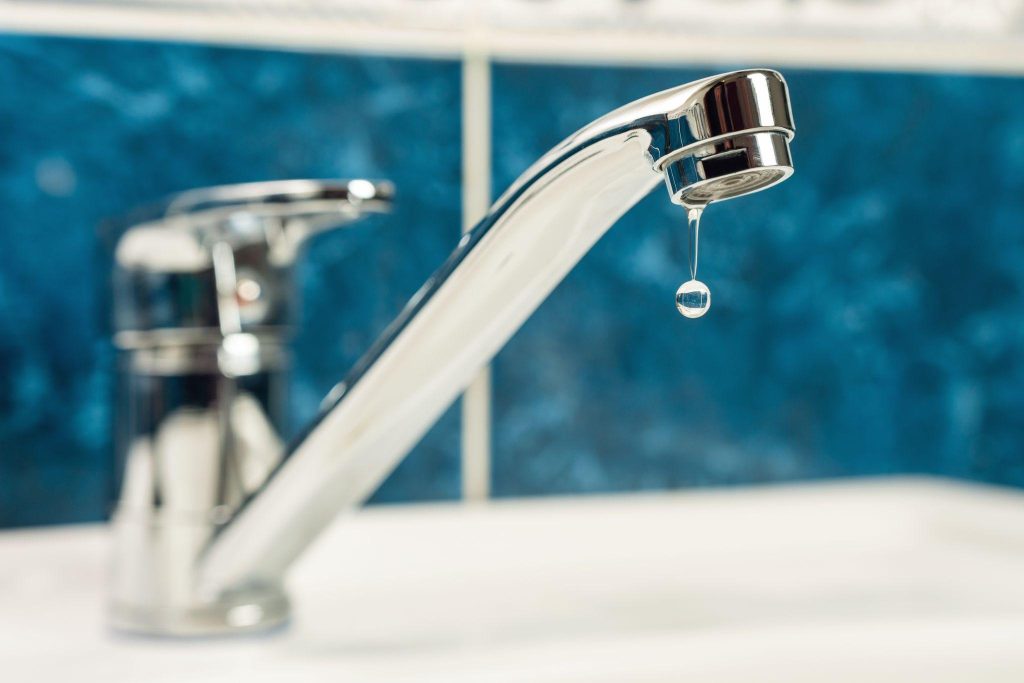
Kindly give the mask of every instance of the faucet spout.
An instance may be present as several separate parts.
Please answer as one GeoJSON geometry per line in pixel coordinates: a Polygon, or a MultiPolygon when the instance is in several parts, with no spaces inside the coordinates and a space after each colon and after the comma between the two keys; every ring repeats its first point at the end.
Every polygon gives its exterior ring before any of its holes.
{"type": "Polygon", "coordinates": [[[285,569],[338,513],[361,505],[462,391],[481,367],[488,363],[566,275],[619,218],[664,179],[672,201],[691,207],[763,189],[782,181],[793,172],[788,147],[794,133],[786,82],[775,70],[754,69],[715,76],[649,96],[592,122],[539,159],[500,197],[483,220],[461,239],[453,253],[423,286],[342,383],[335,387],[317,418],[289,448],[274,472],[216,533],[199,557],[199,584],[208,596],[279,582],[285,569]]]}

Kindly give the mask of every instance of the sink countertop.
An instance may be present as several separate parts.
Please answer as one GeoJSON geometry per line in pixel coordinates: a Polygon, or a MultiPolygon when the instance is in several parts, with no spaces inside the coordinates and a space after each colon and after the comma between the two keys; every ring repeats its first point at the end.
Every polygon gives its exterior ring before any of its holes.
{"type": "Polygon", "coordinates": [[[493,682],[516,681],[778,681],[1024,681],[1024,493],[929,479],[899,478],[690,492],[503,501],[489,504],[432,504],[374,507],[337,520],[293,569],[288,582],[296,614],[284,631],[256,637],[177,641],[117,635],[104,626],[104,589],[108,535],[103,525],[0,532],[0,669],[4,681],[188,682],[302,680],[493,682]]]}

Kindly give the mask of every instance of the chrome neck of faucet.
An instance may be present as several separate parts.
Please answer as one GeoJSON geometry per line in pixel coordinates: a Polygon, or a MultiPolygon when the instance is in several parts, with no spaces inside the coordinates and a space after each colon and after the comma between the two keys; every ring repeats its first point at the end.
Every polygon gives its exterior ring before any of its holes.
{"type": "MultiPolygon", "coordinates": [[[[777,71],[754,69],[714,76],[646,97],[596,120],[541,157],[501,196],[481,222],[461,239],[452,254],[419,290],[373,346],[325,400],[322,411],[285,453],[267,479],[221,523],[206,544],[193,548],[191,588],[203,615],[222,605],[260,609],[260,595],[278,596],[284,571],[335,516],[362,505],[430,427],[588,251],[620,217],[664,179],[672,201],[687,205],[702,205],[756,191],[783,181],[792,171],[788,142],[795,135],[785,81],[777,71]]],[[[250,626],[270,625],[281,618],[278,605],[250,626]]],[[[222,630],[231,630],[230,619],[223,618],[222,630]]]]}
{"type": "Polygon", "coordinates": [[[213,592],[276,580],[334,516],[363,503],[456,398],[605,232],[664,177],[673,201],[705,203],[755,191],[784,180],[792,171],[787,145],[795,132],[784,78],[771,70],[747,70],[721,75],[652,95],[601,117],[544,155],[506,191],[476,228],[464,236],[450,257],[413,297],[401,313],[342,383],[335,387],[318,417],[289,449],[277,470],[220,531],[202,557],[203,586],[213,592]]]}

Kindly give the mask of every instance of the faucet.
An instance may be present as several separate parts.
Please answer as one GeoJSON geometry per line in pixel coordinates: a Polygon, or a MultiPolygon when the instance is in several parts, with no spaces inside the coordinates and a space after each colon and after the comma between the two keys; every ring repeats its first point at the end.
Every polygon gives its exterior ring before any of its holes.
{"type": "MultiPolygon", "coordinates": [[[[356,510],[366,500],[452,402],[617,219],[662,181],[672,201],[688,209],[762,190],[787,179],[793,172],[789,143],[795,134],[786,82],[777,71],[753,68],[710,77],[648,96],[593,121],[547,153],[520,176],[414,296],[363,357],[325,399],[319,413],[245,496],[210,509],[177,510],[154,489],[141,504],[125,505],[125,494],[113,517],[115,540],[111,609],[115,628],[167,635],[201,635],[262,630],[285,622],[290,611],[282,580],[292,562],[340,512],[356,510]]],[[[193,486],[210,486],[220,468],[195,469],[193,486]]],[[[171,471],[178,463],[161,464],[171,471]]]]}

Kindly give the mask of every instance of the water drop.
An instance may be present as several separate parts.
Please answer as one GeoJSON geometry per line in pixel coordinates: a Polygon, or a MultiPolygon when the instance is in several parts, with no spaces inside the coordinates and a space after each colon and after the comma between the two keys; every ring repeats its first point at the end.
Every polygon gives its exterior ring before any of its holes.
{"type": "Polygon", "coordinates": [[[700,318],[710,309],[711,297],[709,287],[697,279],[691,279],[680,286],[676,294],[676,306],[680,313],[687,318],[700,318]]]}

